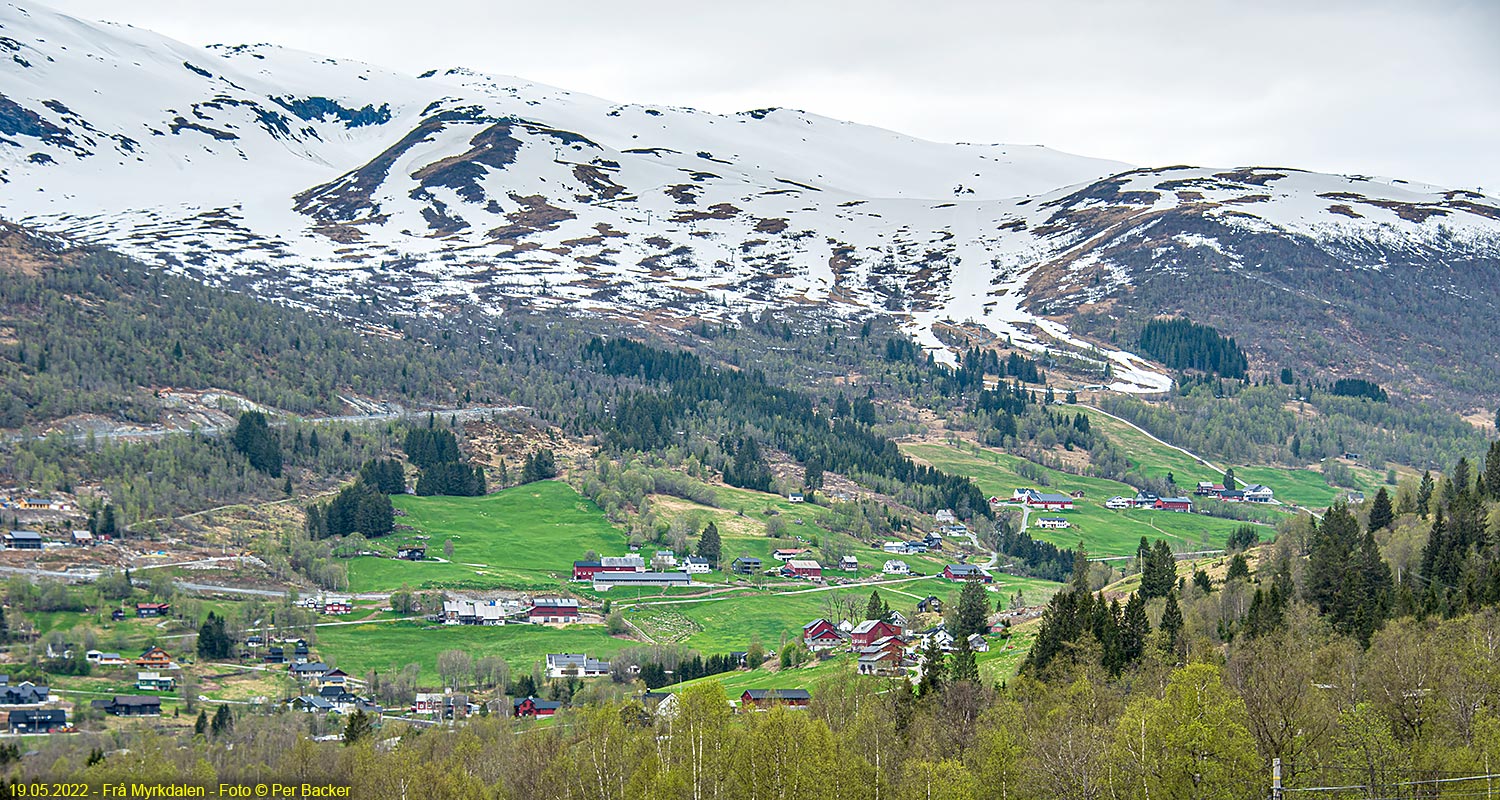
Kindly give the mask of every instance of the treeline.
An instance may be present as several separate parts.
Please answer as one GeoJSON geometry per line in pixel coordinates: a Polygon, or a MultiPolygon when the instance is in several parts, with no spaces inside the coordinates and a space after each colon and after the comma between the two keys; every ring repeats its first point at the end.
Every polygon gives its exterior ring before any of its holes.
{"type": "Polygon", "coordinates": [[[0,442],[0,474],[36,492],[69,491],[87,484],[101,485],[112,501],[114,521],[121,531],[151,520],[227,504],[284,499],[289,480],[296,491],[315,492],[335,486],[362,464],[387,452],[393,444],[393,428],[388,425],[315,425],[288,418],[282,426],[267,430],[282,461],[280,478],[252,466],[248,458],[236,448],[230,438],[187,433],[132,442],[121,440],[77,440],[57,434],[36,440],[0,442]]]}
{"type": "Polygon", "coordinates": [[[405,437],[404,448],[410,461],[422,470],[414,488],[415,494],[423,496],[443,495],[450,496],[483,496],[487,489],[483,468],[468,463],[460,452],[456,436],[451,429],[436,426],[433,417],[429,414],[427,427],[410,427],[405,437]]]}
{"type": "MultiPolygon", "coordinates": [[[[413,403],[452,403],[482,386],[502,392],[511,384],[494,358],[464,354],[464,342],[433,336],[425,342],[402,335],[364,335],[340,318],[273,303],[171,274],[104,251],[80,249],[53,258],[37,247],[44,258],[36,270],[9,270],[0,284],[0,307],[5,308],[11,344],[0,345],[0,428],[12,428],[89,412],[143,424],[158,421],[163,406],[150,387],[215,388],[236,392],[262,404],[300,414],[343,413],[342,391],[413,403]]],[[[23,241],[27,235],[8,225],[0,229],[0,239],[23,241]]]]}
{"type": "Polygon", "coordinates": [[[1153,319],[1145,324],[1137,341],[1141,351],[1173,369],[1207,372],[1230,378],[1247,378],[1248,360],[1232,337],[1224,337],[1213,327],[1197,323],[1185,318],[1167,319],[1153,319]]]}
{"type": "Polygon", "coordinates": [[[971,481],[916,464],[900,453],[893,441],[878,434],[854,413],[842,418],[817,407],[811,395],[769,385],[760,371],[709,370],[692,354],[668,352],[620,338],[592,340],[584,349],[584,357],[607,375],[635,377],[664,385],[659,393],[643,389],[617,407],[614,414],[599,421],[612,445],[620,450],[649,450],[671,446],[681,440],[677,431],[708,430],[726,422],[738,427],[729,453],[717,448],[706,456],[737,479],[762,485],[766,476],[756,462],[760,447],[767,444],[790,454],[800,462],[845,475],[892,495],[902,492],[920,510],[952,508],[987,516],[988,508],[982,493],[971,481]]]}
{"type": "Polygon", "coordinates": [[[1461,456],[1481,451],[1486,443],[1482,432],[1452,413],[1426,405],[1407,402],[1371,402],[1366,398],[1340,397],[1311,386],[1290,387],[1278,384],[1245,385],[1237,381],[1224,381],[1221,392],[1211,385],[1194,385],[1184,394],[1175,393],[1164,402],[1150,403],[1118,393],[1106,393],[1096,400],[1101,409],[1133,422],[1165,440],[1208,457],[1243,463],[1277,463],[1306,464],[1356,451],[1364,462],[1378,468],[1387,463],[1433,467],[1453,463],[1461,456]],[[1299,413],[1299,404],[1317,414],[1299,413]]]}

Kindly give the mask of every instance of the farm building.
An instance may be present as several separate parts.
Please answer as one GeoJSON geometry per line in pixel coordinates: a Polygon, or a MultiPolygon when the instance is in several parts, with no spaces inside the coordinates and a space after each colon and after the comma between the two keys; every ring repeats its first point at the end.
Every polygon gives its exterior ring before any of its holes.
{"type": "Polygon", "coordinates": [[[506,609],[495,601],[481,602],[459,599],[461,600],[444,600],[443,605],[444,621],[449,624],[474,625],[503,625],[508,614],[506,609]]]}
{"type": "Polygon", "coordinates": [[[546,673],[548,678],[579,677],[597,677],[609,675],[611,664],[607,661],[600,661],[584,654],[546,654],[546,673]]]}
{"type": "Polygon", "coordinates": [[[901,628],[883,620],[865,620],[855,627],[850,635],[851,645],[857,648],[869,647],[878,640],[901,635],[901,628]]]}
{"type": "Polygon", "coordinates": [[[1070,510],[1074,508],[1074,499],[1067,495],[1052,493],[1045,493],[1029,488],[1015,489],[1012,499],[1029,507],[1044,510],[1070,510]]]}
{"type": "Polygon", "coordinates": [[[794,559],[789,561],[783,569],[783,574],[788,576],[816,581],[822,581],[822,569],[817,561],[811,560],[794,559]]]}
{"type": "Polygon", "coordinates": [[[1067,518],[1053,517],[1039,517],[1036,522],[1036,527],[1044,529],[1065,529],[1071,527],[1071,523],[1067,518]]]}
{"type": "Polygon", "coordinates": [[[804,689],[748,689],[740,697],[740,709],[764,709],[776,704],[781,704],[793,709],[806,708],[810,702],[810,693],[804,689]]]}
{"type": "Polygon", "coordinates": [[[413,561],[421,561],[425,559],[426,549],[426,545],[405,545],[397,548],[397,559],[413,561]]]}
{"type": "Polygon", "coordinates": [[[1134,508],[1132,499],[1122,496],[1115,496],[1108,499],[1105,503],[1105,508],[1117,510],[1134,508]]]}
{"type": "Polygon", "coordinates": [[[950,564],[944,568],[943,576],[954,581],[980,580],[989,584],[993,579],[979,567],[971,564],[950,564]]]}
{"type": "Polygon", "coordinates": [[[539,597],[534,599],[526,614],[528,621],[535,623],[575,623],[580,620],[579,601],[572,598],[546,597],[539,597]]]}
{"type": "Polygon", "coordinates": [[[1166,497],[1164,498],[1158,498],[1154,506],[1158,510],[1163,510],[1177,512],[1192,512],[1192,499],[1185,497],[1166,497]]]}
{"type": "Polygon", "coordinates": [[[686,572],[652,572],[644,573],[622,572],[605,572],[594,575],[593,588],[597,591],[606,591],[616,586],[651,588],[661,588],[691,585],[691,575],[686,572]]]}

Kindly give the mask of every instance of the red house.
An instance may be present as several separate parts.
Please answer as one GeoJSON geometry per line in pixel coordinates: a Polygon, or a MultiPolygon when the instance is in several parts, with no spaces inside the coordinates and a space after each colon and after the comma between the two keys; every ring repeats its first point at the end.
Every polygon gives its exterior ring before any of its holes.
{"type": "Polygon", "coordinates": [[[867,647],[884,638],[897,636],[901,633],[900,629],[896,626],[883,620],[865,620],[855,627],[851,633],[851,643],[853,647],[860,648],[867,647]]]}
{"type": "Polygon", "coordinates": [[[827,620],[820,618],[804,626],[802,636],[806,647],[811,651],[833,649],[843,644],[843,638],[835,626],[827,620]]]}
{"type": "Polygon", "coordinates": [[[560,702],[543,700],[533,697],[514,699],[513,704],[514,717],[543,718],[552,717],[562,705],[560,702]]]}
{"type": "Polygon", "coordinates": [[[1184,497],[1165,497],[1163,498],[1158,498],[1154,507],[1158,510],[1162,510],[1178,512],[1192,512],[1192,502],[1190,498],[1184,497]]]}

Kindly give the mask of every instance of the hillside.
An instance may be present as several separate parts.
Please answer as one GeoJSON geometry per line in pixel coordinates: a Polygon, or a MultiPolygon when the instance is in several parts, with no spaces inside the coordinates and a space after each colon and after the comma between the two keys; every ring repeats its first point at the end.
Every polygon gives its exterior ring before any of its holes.
{"type": "Polygon", "coordinates": [[[1456,373],[1452,367],[1494,361],[1494,340],[1470,337],[1441,357],[1432,348],[1454,337],[1441,322],[1460,303],[1485,328],[1494,315],[1500,207],[1489,197],[1405,183],[1277,169],[1145,169],[1028,146],[938,144],[790,109],[764,109],[730,115],[616,103],[527,82],[455,68],[408,76],[268,45],[192,47],[137,29],[78,21],[38,6],[5,4],[0,10],[8,61],[0,78],[0,214],[111,245],[211,283],[318,306],[356,301],[408,316],[499,310],[514,302],[604,314],[643,314],[658,326],[788,307],[850,318],[889,313],[946,359],[951,322],[1034,349],[1070,350],[1112,363],[1116,389],[1159,392],[1167,376],[1128,353],[1135,326],[1154,312],[1185,310],[1209,317],[1256,351],[1259,367],[1370,374],[1402,390],[1461,405],[1493,396],[1499,378],[1488,367],[1456,373]],[[1317,336],[1285,335],[1293,320],[1317,336]]]}

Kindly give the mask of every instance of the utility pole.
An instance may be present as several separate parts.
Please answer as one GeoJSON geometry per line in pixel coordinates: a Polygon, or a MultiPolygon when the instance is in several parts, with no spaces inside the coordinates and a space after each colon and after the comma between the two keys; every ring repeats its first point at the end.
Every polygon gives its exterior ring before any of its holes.
{"type": "Polygon", "coordinates": [[[1272,766],[1273,777],[1272,794],[1272,800],[1282,800],[1283,796],[1282,777],[1282,768],[1281,759],[1278,757],[1273,759],[1272,766]]]}

